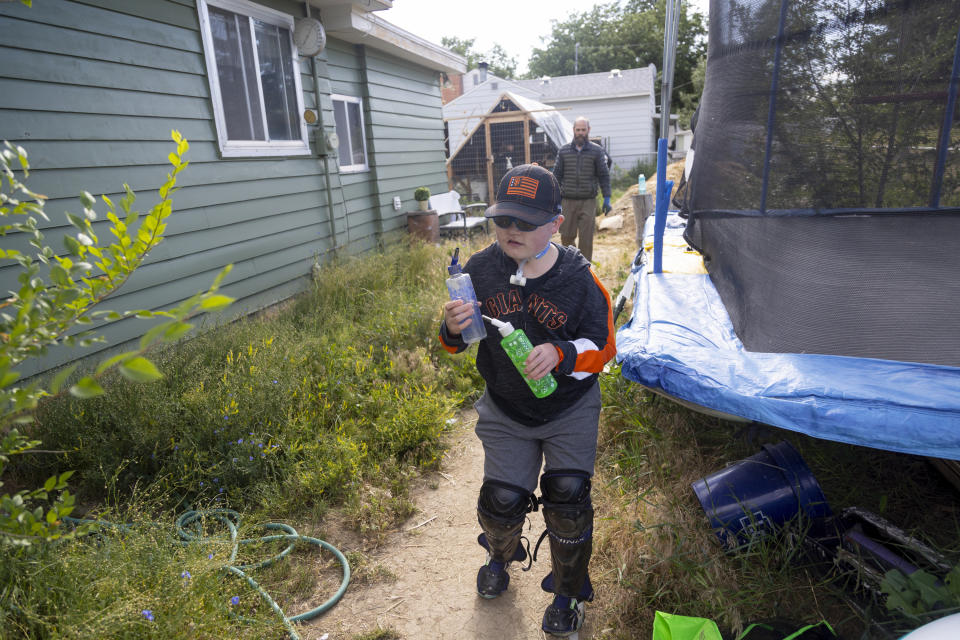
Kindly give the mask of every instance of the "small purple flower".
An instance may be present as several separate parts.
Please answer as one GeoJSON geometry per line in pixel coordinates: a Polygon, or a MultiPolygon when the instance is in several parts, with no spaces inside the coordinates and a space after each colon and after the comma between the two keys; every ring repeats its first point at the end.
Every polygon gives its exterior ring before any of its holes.
{"type": "Polygon", "coordinates": [[[250,456],[248,457],[249,461],[251,461],[254,459],[252,458],[254,457],[250,456]]]}
{"type": "Polygon", "coordinates": [[[237,440],[237,444],[241,444],[243,443],[243,439],[241,438],[237,440]]]}
{"type": "Polygon", "coordinates": [[[232,457],[232,462],[235,463],[239,460],[237,459],[239,458],[235,457],[233,459],[232,457]]]}
{"type": "Polygon", "coordinates": [[[200,481],[199,484],[200,487],[203,487],[204,486],[204,482],[202,481],[200,481]]]}
{"type": "Polygon", "coordinates": [[[231,605],[235,605],[239,604],[239,597],[237,596],[233,596],[230,600],[231,605]]]}
{"type": "Polygon", "coordinates": [[[213,479],[214,483],[219,483],[219,478],[214,477],[216,478],[213,479]]]}
{"type": "Polygon", "coordinates": [[[208,559],[213,559],[214,555],[215,554],[212,553],[208,554],[208,559]]]}
{"type": "Polygon", "coordinates": [[[225,415],[223,416],[224,420],[228,420],[229,418],[229,416],[227,415],[225,415]]]}
{"type": "Polygon", "coordinates": [[[258,447],[262,449],[264,445],[262,444],[264,443],[258,443],[258,447]]]}
{"type": "Polygon", "coordinates": [[[278,384],[278,380],[276,379],[272,380],[273,384],[278,384]]]}
{"type": "Polygon", "coordinates": [[[189,571],[184,570],[180,575],[180,577],[186,579],[190,579],[192,576],[189,571]]]}
{"type": "Polygon", "coordinates": [[[154,617],[151,610],[147,609],[143,610],[142,609],[141,615],[146,619],[151,622],[154,621],[154,617]]]}
{"type": "Polygon", "coordinates": [[[225,492],[224,491],[224,488],[222,487],[220,487],[218,492],[221,493],[225,492]]]}

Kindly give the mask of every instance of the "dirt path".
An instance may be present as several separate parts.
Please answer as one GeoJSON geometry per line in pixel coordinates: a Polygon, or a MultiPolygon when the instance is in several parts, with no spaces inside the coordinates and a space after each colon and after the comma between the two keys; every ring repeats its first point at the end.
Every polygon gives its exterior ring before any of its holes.
{"type": "MultiPolygon", "coordinates": [[[[496,600],[483,600],[475,594],[475,576],[485,554],[475,540],[480,532],[476,517],[476,501],[482,477],[482,447],[472,431],[477,416],[471,408],[450,435],[452,445],[445,456],[439,473],[428,474],[411,493],[419,511],[389,537],[368,560],[396,576],[396,580],[384,580],[349,587],[340,603],[328,613],[302,628],[304,638],[316,639],[329,632],[329,640],[346,640],[378,628],[395,630],[403,639],[535,640],[547,637],[540,629],[542,614],[551,597],[540,589],[540,579],[549,572],[549,554],[546,541],[531,572],[524,572],[515,564],[510,567],[511,582],[508,591],[496,600]]],[[[524,530],[533,545],[543,529],[542,517],[539,512],[530,515],[531,530],[524,530]]],[[[584,640],[593,637],[589,611],[579,637],[584,640]]]]}
{"type": "MultiPolygon", "coordinates": [[[[528,573],[515,564],[510,567],[511,582],[507,592],[495,600],[480,599],[475,592],[476,573],[485,556],[476,539],[480,532],[476,516],[476,501],[482,478],[482,446],[472,431],[477,416],[472,409],[464,412],[449,436],[450,446],[437,473],[426,474],[410,493],[418,511],[387,538],[368,556],[367,564],[379,578],[352,583],[339,603],[330,612],[299,628],[302,638],[309,640],[348,640],[379,629],[391,629],[405,640],[538,640],[548,638],[540,628],[544,609],[552,598],[540,589],[540,581],[550,570],[548,542],[541,546],[539,560],[528,573]]],[[[636,249],[632,202],[633,186],[614,206],[611,216],[622,215],[622,228],[597,231],[594,238],[594,261],[598,274],[613,298],[617,296],[636,249]]],[[[544,527],[541,512],[530,514],[525,532],[532,548],[544,527]]],[[[588,603],[586,621],[578,636],[582,640],[604,636],[603,630],[595,631],[596,619],[588,603]]],[[[668,177],[679,180],[680,167],[674,167],[675,177],[668,172],[668,177]]]]}

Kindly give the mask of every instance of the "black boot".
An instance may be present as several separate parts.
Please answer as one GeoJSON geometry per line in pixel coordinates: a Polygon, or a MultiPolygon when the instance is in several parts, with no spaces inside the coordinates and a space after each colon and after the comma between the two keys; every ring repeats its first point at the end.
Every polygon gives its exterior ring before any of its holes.
{"type": "Polygon", "coordinates": [[[516,544],[513,554],[507,562],[498,561],[493,559],[493,553],[485,533],[481,533],[478,538],[478,543],[488,551],[486,563],[479,568],[477,578],[477,591],[480,596],[487,599],[495,598],[508,588],[510,578],[506,570],[511,562],[522,562],[526,560],[528,555],[522,544],[516,544]]]}
{"type": "Polygon", "coordinates": [[[527,554],[520,543],[522,527],[527,513],[536,506],[535,500],[531,494],[522,488],[507,484],[493,481],[485,481],[481,488],[478,504],[478,520],[483,531],[477,541],[488,551],[486,562],[480,567],[477,577],[477,593],[484,598],[495,598],[505,591],[509,583],[509,576],[506,569],[510,562],[526,560],[527,554]]]}
{"type": "Polygon", "coordinates": [[[541,481],[543,512],[550,544],[552,572],[544,581],[542,586],[555,594],[554,600],[545,611],[541,628],[550,635],[565,636],[573,634],[582,626],[584,618],[584,602],[593,600],[593,590],[588,577],[588,566],[592,551],[592,529],[594,512],[590,500],[590,482],[587,473],[573,471],[554,471],[545,473],[541,481]]]}

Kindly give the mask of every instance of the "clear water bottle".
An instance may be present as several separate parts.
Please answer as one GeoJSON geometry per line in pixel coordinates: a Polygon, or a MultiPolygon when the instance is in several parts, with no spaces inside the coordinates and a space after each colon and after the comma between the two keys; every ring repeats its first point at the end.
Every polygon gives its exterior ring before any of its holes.
{"type": "Polygon", "coordinates": [[[638,194],[646,194],[646,180],[645,175],[641,173],[638,177],[638,194]]]}
{"type": "Polygon", "coordinates": [[[477,300],[470,275],[462,271],[462,266],[458,263],[459,247],[454,252],[448,271],[450,276],[446,281],[451,300],[459,300],[472,305],[473,313],[470,324],[462,330],[461,337],[467,344],[473,344],[487,337],[487,332],[477,300]]]}
{"type": "Polygon", "coordinates": [[[511,323],[501,321],[491,318],[486,318],[496,327],[502,336],[501,345],[531,390],[537,398],[542,398],[551,394],[557,387],[557,383],[554,377],[549,373],[538,380],[533,380],[524,374],[525,361],[534,347],[522,329],[514,329],[511,323]]]}

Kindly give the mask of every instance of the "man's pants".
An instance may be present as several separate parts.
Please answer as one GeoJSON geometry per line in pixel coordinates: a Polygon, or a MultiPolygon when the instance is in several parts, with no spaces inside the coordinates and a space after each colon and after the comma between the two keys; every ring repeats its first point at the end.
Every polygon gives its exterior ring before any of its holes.
{"type": "Polygon", "coordinates": [[[564,219],[560,227],[561,241],[562,245],[567,246],[573,245],[579,233],[579,241],[577,245],[580,251],[588,260],[592,260],[592,252],[593,236],[596,223],[596,197],[587,199],[571,199],[563,198],[561,204],[562,212],[564,219]]]}

